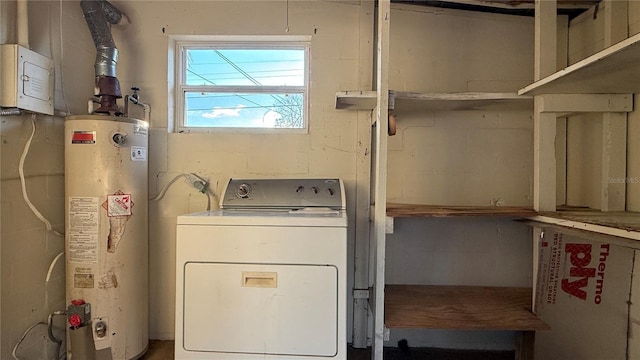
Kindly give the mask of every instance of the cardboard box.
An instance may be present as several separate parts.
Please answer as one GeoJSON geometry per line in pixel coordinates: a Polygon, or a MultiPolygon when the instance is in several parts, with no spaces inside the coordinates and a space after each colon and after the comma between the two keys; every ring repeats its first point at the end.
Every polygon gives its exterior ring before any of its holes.
{"type": "Polygon", "coordinates": [[[551,330],[536,332],[535,359],[569,359],[573,360],[584,359],[602,360],[607,359],[638,359],[640,343],[637,332],[640,315],[637,304],[631,303],[640,289],[632,287],[635,256],[635,249],[588,240],[551,231],[545,231],[545,235],[540,244],[539,264],[536,297],[536,313],[551,326],[551,330]]]}

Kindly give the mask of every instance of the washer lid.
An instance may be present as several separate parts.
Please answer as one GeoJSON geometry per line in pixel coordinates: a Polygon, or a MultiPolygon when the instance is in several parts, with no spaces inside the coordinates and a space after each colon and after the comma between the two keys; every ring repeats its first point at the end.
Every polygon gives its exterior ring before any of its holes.
{"type": "Polygon", "coordinates": [[[258,210],[236,209],[221,209],[223,210],[208,211],[178,216],[177,221],[177,225],[209,225],[232,226],[293,226],[316,227],[347,227],[347,220],[346,211],[342,210],[329,212],[294,210],[258,210]]]}
{"type": "Polygon", "coordinates": [[[229,179],[220,202],[220,209],[284,209],[327,208],[335,210],[344,210],[346,206],[344,190],[344,185],[341,179],[333,178],[326,179],[229,179]]]}

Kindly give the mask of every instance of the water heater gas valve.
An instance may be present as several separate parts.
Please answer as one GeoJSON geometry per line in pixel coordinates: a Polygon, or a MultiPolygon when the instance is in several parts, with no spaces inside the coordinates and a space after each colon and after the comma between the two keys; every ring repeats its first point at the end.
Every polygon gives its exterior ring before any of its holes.
{"type": "Polygon", "coordinates": [[[68,306],[67,313],[68,317],[68,321],[72,329],[76,329],[80,327],[84,326],[90,323],[91,319],[91,308],[90,304],[81,299],[71,300],[71,304],[68,306]]]}

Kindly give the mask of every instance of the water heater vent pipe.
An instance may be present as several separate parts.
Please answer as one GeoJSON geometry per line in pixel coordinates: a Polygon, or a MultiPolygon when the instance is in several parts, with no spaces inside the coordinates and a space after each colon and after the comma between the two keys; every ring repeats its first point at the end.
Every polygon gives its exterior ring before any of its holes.
{"type": "Polygon", "coordinates": [[[118,52],[111,34],[111,25],[124,25],[129,23],[128,18],[119,10],[107,1],[103,0],[82,0],[80,4],[87,24],[96,48],[96,58],[94,66],[96,82],[96,85],[100,99],[100,107],[94,112],[117,115],[121,115],[121,112],[117,106],[116,100],[122,97],[119,82],[116,76],[116,68],[118,56],[118,52]]]}

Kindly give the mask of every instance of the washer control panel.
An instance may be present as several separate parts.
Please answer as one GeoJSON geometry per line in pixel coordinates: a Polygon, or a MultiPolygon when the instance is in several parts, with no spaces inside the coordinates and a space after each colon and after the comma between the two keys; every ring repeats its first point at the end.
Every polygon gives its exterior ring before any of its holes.
{"type": "Polygon", "coordinates": [[[220,208],[233,209],[298,209],[312,207],[325,207],[338,210],[345,209],[344,186],[341,179],[333,178],[331,179],[230,179],[226,187],[220,204],[220,208]]]}

